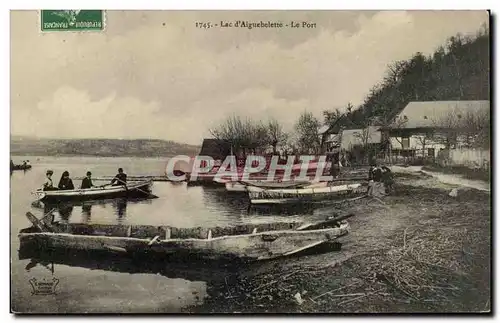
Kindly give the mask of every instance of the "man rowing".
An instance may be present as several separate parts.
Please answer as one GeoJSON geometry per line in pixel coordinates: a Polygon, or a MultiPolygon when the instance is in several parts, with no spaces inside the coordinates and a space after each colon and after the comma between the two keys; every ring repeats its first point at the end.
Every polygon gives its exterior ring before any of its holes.
{"type": "Polygon", "coordinates": [[[118,170],[118,174],[112,179],[111,184],[113,186],[115,186],[126,185],[127,181],[127,175],[124,173],[122,168],[119,168],[118,170]]]}

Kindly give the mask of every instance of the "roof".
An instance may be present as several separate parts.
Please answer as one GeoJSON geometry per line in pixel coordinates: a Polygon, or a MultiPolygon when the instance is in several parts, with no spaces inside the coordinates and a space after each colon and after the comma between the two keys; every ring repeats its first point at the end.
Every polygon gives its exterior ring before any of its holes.
{"type": "Polygon", "coordinates": [[[490,110],[490,101],[486,100],[481,101],[437,101],[415,102],[411,102],[395,117],[397,118],[402,117],[408,120],[400,127],[405,128],[434,128],[441,118],[455,114],[461,114],[471,110],[476,111],[484,109],[490,110]]]}
{"type": "Polygon", "coordinates": [[[324,125],[320,127],[318,131],[319,134],[321,135],[325,133],[330,127],[329,125],[324,125]]]}
{"type": "Polygon", "coordinates": [[[231,154],[231,146],[229,142],[223,140],[215,139],[204,139],[199,156],[209,156],[217,160],[219,159],[222,160],[227,156],[231,154]]]}
{"type": "Polygon", "coordinates": [[[364,138],[370,144],[377,143],[381,143],[381,132],[379,131],[380,127],[374,126],[370,126],[364,129],[353,129],[343,130],[341,137],[341,149],[348,149],[352,147],[358,145],[363,145],[364,138]]]}

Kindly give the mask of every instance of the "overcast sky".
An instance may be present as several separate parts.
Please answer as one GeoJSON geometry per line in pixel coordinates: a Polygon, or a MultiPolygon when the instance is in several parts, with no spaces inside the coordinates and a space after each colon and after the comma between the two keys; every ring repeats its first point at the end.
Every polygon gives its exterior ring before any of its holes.
{"type": "Polygon", "coordinates": [[[11,134],[63,138],[155,138],[197,144],[208,135],[208,129],[226,116],[233,113],[265,120],[269,116],[276,117],[290,128],[303,110],[309,110],[319,117],[324,109],[340,108],[351,102],[355,105],[361,103],[371,87],[381,80],[388,64],[394,61],[409,58],[418,50],[428,55],[455,33],[473,34],[489,19],[485,11],[468,11],[362,12],[358,11],[252,12],[108,11],[106,31],[81,33],[63,32],[40,33],[38,11],[12,11],[11,16],[11,134]],[[232,28],[196,29],[195,22],[210,21],[218,24],[221,20],[280,21],[311,21],[318,26],[312,29],[258,29],[232,28]]]}

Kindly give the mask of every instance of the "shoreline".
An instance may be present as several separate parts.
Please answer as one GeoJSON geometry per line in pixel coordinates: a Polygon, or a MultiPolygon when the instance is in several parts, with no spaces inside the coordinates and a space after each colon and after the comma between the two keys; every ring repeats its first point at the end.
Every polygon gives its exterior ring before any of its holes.
{"type": "Polygon", "coordinates": [[[396,174],[395,194],[385,197],[382,204],[375,201],[354,205],[349,211],[358,214],[350,220],[352,231],[346,238],[340,251],[303,257],[279,263],[264,264],[259,272],[250,271],[227,277],[225,283],[212,286],[208,291],[210,296],[203,305],[187,308],[188,313],[271,313],[300,312],[315,313],[321,312],[336,313],[368,313],[448,312],[487,312],[491,310],[490,299],[490,260],[491,208],[488,193],[472,189],[461,189],[457,197],[449,197],[449,192],[454,186],[441,183],[423,174],[396,174]]]}

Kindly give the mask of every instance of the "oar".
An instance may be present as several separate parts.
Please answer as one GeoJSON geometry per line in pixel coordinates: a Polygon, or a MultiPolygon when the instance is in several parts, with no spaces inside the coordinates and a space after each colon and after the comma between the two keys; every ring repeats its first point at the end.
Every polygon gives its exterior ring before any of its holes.
{"type": "Polygon", "coordinates": [[[310,230],[314,230],[323,226],[328,225],[332,225],[349,218],[355,215],[351,213],[325,220],[320,222],[304,224],[296,229],[298,231],[310,230]]]}
{"type": "MultiPolygon", "coordinates": [[[[158,198],[159,197],[155,195],[150,192],[145,191],[137,187],[136,188],[132,188],[132,190],[137,190],[148,195],[148,197],[154,198],[158,198]]],[[[127,191],[129,190],[127,186],[127,183],[122,181],[118,179],[118,182],[122,183],[125,187],[127,191]]]]}

